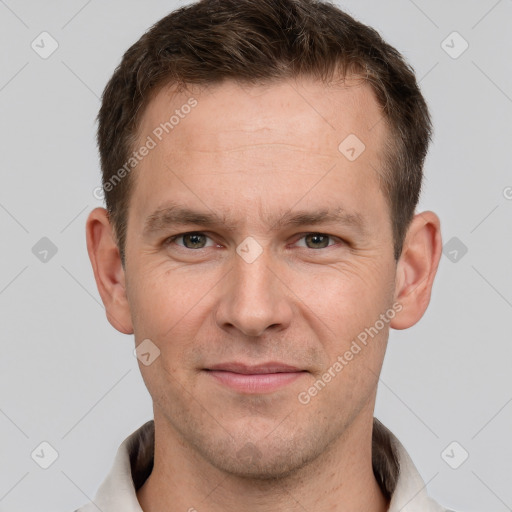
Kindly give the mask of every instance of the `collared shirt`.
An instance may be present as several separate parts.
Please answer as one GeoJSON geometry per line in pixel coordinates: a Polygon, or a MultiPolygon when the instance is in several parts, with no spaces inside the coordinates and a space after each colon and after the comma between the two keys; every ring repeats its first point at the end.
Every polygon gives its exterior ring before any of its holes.
{"type": "MultiPolygon", "coordinates": [[[[124,440],[118,450],[112,468],[99,488],[93,501],[80,508],[74,512],[112,512],[143,512],[137,499],[136,492],[143,484],[153,469],[154,445],[154,420],[150,420],[143,425],[124,440]]],[[[450,512],[428,497],[424,483],[406,450],[394,435],[375,418],[374,422],[372,454],[374,474],[384,494],[391,498],[389,512],[450,512]]]]}

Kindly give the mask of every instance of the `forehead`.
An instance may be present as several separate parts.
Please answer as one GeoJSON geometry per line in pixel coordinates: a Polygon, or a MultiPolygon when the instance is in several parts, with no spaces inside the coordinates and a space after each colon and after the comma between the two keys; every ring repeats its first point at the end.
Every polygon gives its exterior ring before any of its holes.
{"type": "Polygon", "coordinates": [[[382,111],[369,84],[357,78],[348,77],[343,83],[327,85],[319,81],[305,78],[276,81],[256,86],[229,81],[207,86],[189,85],[185,91],[179,92],[171,85],[162,87],[154,94],[141,119],[140,133],[144,136],[150,134],[175,141],[174,153],[180,153],[181,143],[186,143],[187,151],[200,148],[222,151],[239,148],[249,137],[252,143],[294,144],[289,135],[295,136],[298,146],[304,150],[338,155],[338,145],[348,134],[355,134],[362,140],[370,151],[379,149],[386,123],[379,122],[383,119],[382,111]]]}
{"type": "Polygon", "coordinates": [[[343,85],[326,85],[317,81],[301,79],[277,82],[256,86],[243,85],[230,81],[207,87],[194,86],[178,93],[170,86],[160,89],[150,101],[141,119],[139,145],[150,138],[155,146],[137,166],[133,195],[138,199],[132,203],[138,217],[147,216],[149,211],[169,200],[188,205],[192,202],[213,209],[232,209],[231,213],[242,216],[246,214],[259,215],[276,207],[290,209],[304,196],[300,206],[336,206],[338,194],[345,195],[353,212],[357,203],[374,208],[381,206],[382,198],[368,199],[379,190],[377,173],[382,161],[381,154],[387,127],[371,87],[360,80],[350,79],[343,85]]]}

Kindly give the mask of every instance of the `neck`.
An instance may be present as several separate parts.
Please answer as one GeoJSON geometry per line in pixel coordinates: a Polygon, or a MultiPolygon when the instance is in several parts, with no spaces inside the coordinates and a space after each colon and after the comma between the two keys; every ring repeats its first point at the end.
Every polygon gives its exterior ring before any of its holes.
{"type": "Polygon", "coordinates": [[[182,440],[169,423],[155,409],[155,454],[153,470],[144,484],[137,492],[137,498],[144,512],[170,511],[229,512],[248,510],[259,512],[282,510],[289,512],[302,512],[306,510],[321,510],[329,512],[353,512],[364,510],[375,512],[386,512],[389,504],[382,493],[373,473],[372,460],[372,440],[373,410],[359,415],[341,437],[331,444],[325,452],[312,462],[287,477],[276,480],[254,480],[226,473],[213,466],[182,440]]]}

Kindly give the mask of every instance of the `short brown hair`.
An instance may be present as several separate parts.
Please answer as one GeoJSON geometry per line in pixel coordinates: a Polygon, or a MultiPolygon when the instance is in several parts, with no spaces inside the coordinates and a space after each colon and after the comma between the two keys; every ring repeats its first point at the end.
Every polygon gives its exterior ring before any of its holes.
{"type": "Polygon", "coordinates": [[[227,78],[242,83],[254,84],[307,76],[330,82],[337,72],[343,77],[350,75],[362,78],[370,84],[383,111],[388,130],[383,167],[379,172],[381,187],[389,205],[393,230],[395,260],[400,256],[406,231],[413,217],[421,189],[423,164],[431,137],[432,127],[427,105],[420,91],[412,68],[395,48],[386,43],[375,30],[357,21],[330,2],[316,0],[202,0],[173,11],[154,25],[127,51],[104,90],[98,118],[98,142],[106,204],[123,264],[132,176],[126,176],[113,185],[112,178],[127,162],[138,138],[138,128],[142,114],[155,91],[165,84],[175,84],[178,91],[190,84],[218,84],[227,78]]]}

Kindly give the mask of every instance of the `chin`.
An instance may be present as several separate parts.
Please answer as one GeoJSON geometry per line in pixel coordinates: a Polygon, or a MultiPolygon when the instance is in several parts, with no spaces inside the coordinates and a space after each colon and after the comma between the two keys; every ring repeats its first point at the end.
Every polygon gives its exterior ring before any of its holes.
{"type": "Polygon", "coordinates": [[[313,446],[309,443],[300,442],[299,440],[290,438],[285,440],[273,438],[275,439],[265,439],[253,442],[249,441],[242,443],[238,450],[233,451],[233,438],[229,445],[221,448],[217,445],[209,447],[208,452],[204,454],[209,462],[219,470],[241,479],[265,481],[272,481],[285,479],[294,475],[320,455],[323,447],[313,446]],[[306,451],[303,446],[310,446],[306,451]]]}

